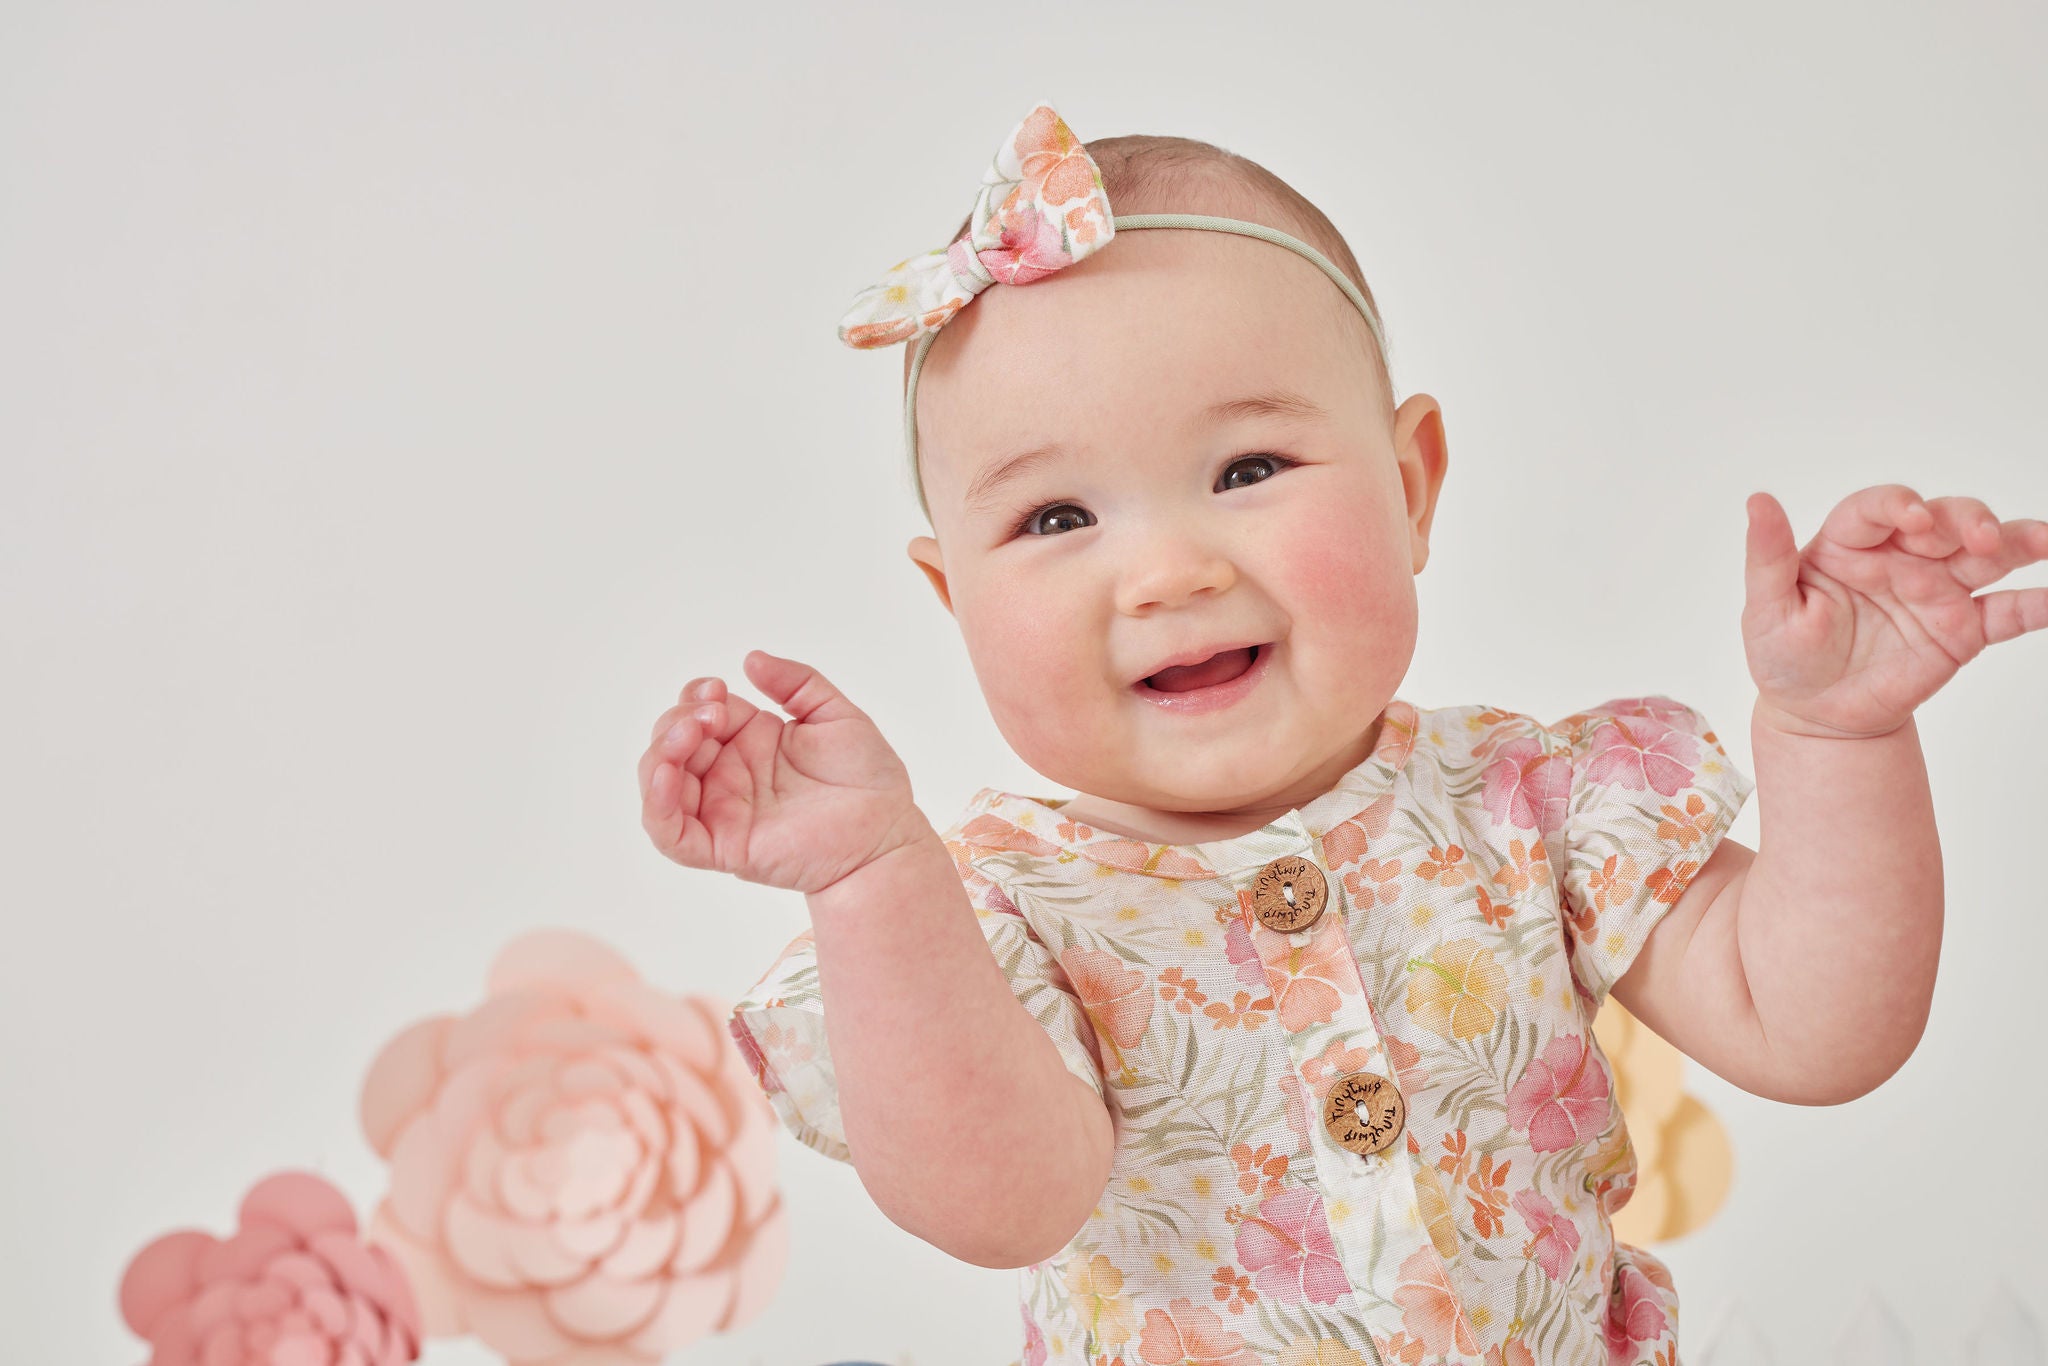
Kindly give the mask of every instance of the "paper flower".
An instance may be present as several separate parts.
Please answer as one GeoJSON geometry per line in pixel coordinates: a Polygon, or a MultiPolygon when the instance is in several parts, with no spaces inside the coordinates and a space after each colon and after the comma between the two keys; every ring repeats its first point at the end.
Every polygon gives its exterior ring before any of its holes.
{"type": "Polygon", "coordinates": [[[201,1231],[174,1231],[151,1242],[128,1264],[119,1289],[120,1311],[131,1329],[152,1345],[151,1366],[394,1366],[417,1360],[421,1322],[405,1278],[388,1253],[360,1241],[356,1216],[345,1196],[316,1174],[287,1171],[271,1175],[247,1191],[239,1210],[240,1229],[225,1242],[201,1231]]]}
{"type": "Polygon", "coordinates": [[[1611,1215],[1617,1238],[1640,1247],[1676,1238],[1704,1226],[1725,1201],[1732,1182],[1733,1153],[1725,1128],[1701,1102],[1682,1090],[1680,1051],[1638,1020],[1610,995],[1595,1018],[1594,1033],[1615,1074],[1616,1101],[1623,1113],[1628,1144],[1637,1160],[1637,1175],[1629,1201],[1611,1215]]]}
{"type": "Polygon", "coordinates": [[[723,1024],[729,1007],[711,998],[670,995],[649,985],[614,951],[579,932],[542,930],[506,945],[489,971],[487,1000],[465,1016],[436,1016],[409,1027],[387,1043],[364,1081],[361,1121],[374,1148],[390,1162],[390,1188],[372,1223],[371,1237],[390,1248],[410,1274],[429,1336],[473,1334],[518,1366],[633,1366],[752,1320],[771,1298],[787,1261],[787,1225],[775,1178],[775,1120],[723,1024]]]}

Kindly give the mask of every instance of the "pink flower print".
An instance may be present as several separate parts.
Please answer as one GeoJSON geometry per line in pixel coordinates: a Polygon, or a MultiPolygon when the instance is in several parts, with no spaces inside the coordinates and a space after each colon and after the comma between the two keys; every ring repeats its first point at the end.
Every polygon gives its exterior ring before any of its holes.
{"type": "Polygon", "coordinates": [[[765,1094],[773,1094],[786,1090],[781,1085],[779,1075],[773,1071],[759,1043],[750,1029],[736,1027],[729,1024],[729,1031],[734,1039],[742,1057],[747,1064],[757,1084],[765,1094]]]}
{"type": "Polygon", "coordinates": [[[981,878],[984,889],[983,898],[987,907],[992,912],[1022,918],[1022,913],[1003,887],[977,872],[977,876],[981,878]]]}
{"type": "MultiPolygon", "coordinates": [[[[1118,1049],[1128,1049],[1141,1039],[1153,1009],[1153,994],[1143,973],[1130,967],[1114,953],[1104,950],[1069,947],[1059,957],[1059,962],[1073,984],[1080,999],[1099,1033],[1112,1040],[1118,1049]]],[[[1103,1058],[1105,1072],[1121,1072],[1122,1063],[1103,1058]]]]}
{"type": "Polygon", "coordinates": [[[1619,1284],[1609,1299],[1605,1330],[1611,1366],[1626,1366],[1637,1358],[1636,1345],[1661,1335],[1666,1327],[1666,1315],[1654,1288],[1642,1271],[1631,1264],[1620,1267],[1619,1284]]]}
{"type": "Polygon", "coordinates": [[[779,1024],[770,1023],[762,1031],[758,1043],[763,1052],[778,1063],[777,1072],[793,1070],[812,1059],[814,1049],[808,1038],[779,1024]]]}
{"type": "Polygon", "coordinates": [[[1563,826],[1571,787],[1572,770],[1568,756],[1546,753],[1535,739],[1523,736],[1500,747],[1497,760],[1484,771],[1484,805],[1495,823],[1537,830],[1548,836],[1563,826]]]}
{"type": "Polygon", "coordinates": [[[1382,1044],[1390,1062],[1396,1070],[1397,1085],[1405,1096],[1418,1095],[1428,1079],[1429,1073],[1419,1066],[1421,1051],[1417,1046],[1402,1039],[1385,1037],[1382,1044]]]}
{"type": "Polygon", "coordinates": [[[1343,995],[1362,992],[1355,963],[1339,917],[1326,915],[1315,924],[1309,944],[1298,947],[1289,942],[1291,937],[1258,925],[1251,933],[1264,961],[1270,990],[1283,1026],[1290,1031],[1298,1031],[1316,1023],[1326,1023],[1334,1019],[1343,995]]]}
{"type": "Polygon", "coordinates": [[[1093,203],[1083,202],[1068,209],[1065,220],[1069,234],[1077,247],[1086,247],[1096,242],[1103,234],[1105,225],[1099,211],[1093,203]]]}
{"type": "Polygon", "coordinates": [[[984,813],[971,818],[960,828],[960,840],[946,844],[964,880],[970,877],[987,880],[984,875],[971,868],[970,859],[978,851],[1017,851],[1048,858],[1060,852],[1059,846],[996,815],[984,813]]]}
{"type": "Polygon", "coordinates": [[[1048,1358],[1048,1349],[1042,1328],[1031,1315],[1027,1306],[1019,1302],[1025,1334],[1025,1345],[1022,1353],[1021,1366],[1043,1366],[1048,1358]]]}
{"type": "Polygon", "coordinates": [[[1173,967],[1162,971],[1158,980],[1158,990],[1161,1001],[1172,1005],[1175,1010],[1183,1014],[1190,1014],[1208,1001],[1207,994],[1201,991],[1196,979],[1188,976],[1183,968],[1173,967]]]}
{"type": "Polygon", "coordinates": [[[1332,1304],[1348,1290],[1348,1278],[1337,1259],[1321,1196],[1308,1188],[1295,1188],[1263,1200],[1255,1215],[1247,1215],[1239,1222],[1235,1241],[1238,1262],[1253,1274],[1258,1289],[1278,1303],[1299,1303],[1305,1298],[1317,1304],[1332,1304]]]}
{"type": "Polygon", "coordinates": [[[1554,1039],[1509,1093],[1508,1115],[1511,1126],[1529,1133],[1533,1148],[1539,1152],[1556,1151],[1591,1139],[1608,1117],[1609,1082],[1604,1068],[1594,1065],[1590,1042],[1582,1036],[1564,1036],[1554,1039]]]}
{"type": "Polygon", "coordinates": [[[1306,1060],[1300,1069],[1315,1099],[1326,1100],[1331,1087],[1337,1079],[1350,1073],[1375,1067],[1375,1055],[1371,1049],[1347,1046],[1342,1039],[1331,1042],[1320,1056],[1306,1060]]]}
{"type": "Polygon", "coordinates": [[[1692,737],[1654,718],[1610,719],[1600,726],[1586,768],[1588,780],[1634,790],[1652,789],[1669,798],[1695,783],[1699,743],[1692,737]]]}
{"type": "Polygon", "coordinates": [[[981,264],[997,281],[1014,285],[1029,284],[1074,263],[1066,245],[1060,218],[1043,215],[1024,196],[1024,189],[1021,185],[999,217],[1002,246],[981,250],[978,255],[981,264]]]}
{"type": "Polygon", "coordinates": [[[1480,1350],[1442,1263],[1431,1247],[1424,1246],[1404,1261],[1399,1270],[1400,1283],[1395,1292],[1395,1300],[1403,1307],[1403,1330],[1423,1343],[1427,1354],[1446,1355],[1454,1349],[1460,1353],[1477,1354],[1480,1350]]]}
{"type": "Polygon", "coordinates": [[[1283,1093],[1287,1120],[1299,1143],[1305,1145],[1308,1140],[1307,1100],[1305,1090],[1299,1078],[1291,1068],[1278,1074],[1278,1083],[1283,1093]]]}
{"type": "Polygon", "coordinates": [[[1101,188],[1101,182],[1080,141],[1049,106],[1039,106],[1027,117],[1011,144],[1019,160],[1023,183],[1039,187],[1039,197],[1049,204],[1060,205],[1086,200],[1101,188]]]}
{"type": "Polygon", "coordinates": [[[1620,716],[1647,717],[1669,724],[1685,724],[1690,716],[1690,709],[1670,698],[1658,696],[1611,699],[1596,710],[1620,716]]]}
{"type": "Polygon", "coordinates": [[[1220,1316],[1207,1307],[1196,1307],[1188,1296],[1172,1299],[1167,1310],[1147,1309],[1139,1345],[1140,1356],[1150,1366],[1259,1366],[1258,1357],[1244,1347],[1244,1338],[1226,1328],[1220,1316]]]}
{"type": "Polygon", "coordinates": [[[1321,840],[1324,866],[1330,869],[1339,869],[1367,853],[1370,840],[1383,836],[1389,827],[1394,798],[1391,792],[1376,799],[1357,815],[1340,823],[1325,833],[1321,840]]]}
{"type": "Polygon", "coordinates": [[[1580,1235],[1576,1225],[1562,1216],[1546,1198],[1532,1190],[1524,1189],[1513,1198],[1512,1205],[1528,1224],[1532,1237],[1523,1249],[1523,1256],[1533,1258],[1554,1281],[1562,1282],[1566,1279],[1580,1241],[1580,1235]]]}
{"type": "Polygon", "coordinates": [[[1402,871],[1402,861],[1396,858],[1384,860],[1365,859],[1355,868],[1342,873],[1342,881],[1361,911],[1377,905],[1393,905],[1401,898],[1397,880],[1402,871]]]}
{"type": "MultiPolygon", "coordinates": [[[[1246,919],[1242,917],[1231,917],[1225,924],[1225,945],[1227,958],[1236,968],[1236,980],[1246,986],[1264,992],[1268,986],[1265,969],[1252,942],[1246,919]]],[[[1249,915],[1249,891],[1243,893],[1249,915]]]]}

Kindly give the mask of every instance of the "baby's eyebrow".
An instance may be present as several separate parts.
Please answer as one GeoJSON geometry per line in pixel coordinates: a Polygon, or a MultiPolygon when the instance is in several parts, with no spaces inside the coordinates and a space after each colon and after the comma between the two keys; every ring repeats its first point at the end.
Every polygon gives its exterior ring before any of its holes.
{"type": "Polygon", "coordinates": [[[1279,389],[1224,401],[1213,405],[1204,412],[1203,419],[1210,422],[1225,421],[1255,416],[1279,416],[1315,420],[1327,418],[1329,414],[1323,407],[1305,396],[1290,390],[1279,389]]]}
{"type": "MultiPolygon", "coordinates": [[[[1225,422],[1260,416],[1275,416],[1317,421],[1330,416],[1322,406],[1295,391],[1280,389],[1220,401],[1204,410],[1199,419],[1207,423],[1225,422]]],[[[970,512],[988,511],[1004,487],[1037,469],[1068,454],[1064,446],[1056,442],[1032,448],[985,468],[971,483],[963,499],[970,512]]]]}
{"type": "Polygon", "coordinates": [[[965,503],[970,512],[983,512],[991,509],[1003,487],[1048,462],[1058,460],[1066,455],[1066,448],[1056,442],[1028,450],[983,470],[971,484],[965,496],[965,503]]]}

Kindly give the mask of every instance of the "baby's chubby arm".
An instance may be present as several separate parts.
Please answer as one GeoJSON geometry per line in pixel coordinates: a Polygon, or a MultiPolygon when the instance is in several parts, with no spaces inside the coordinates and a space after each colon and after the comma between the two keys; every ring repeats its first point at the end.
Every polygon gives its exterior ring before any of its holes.
{"type": "Polygon", "coordinates": [[[1102,1098],[1067,1069],[1051,1039],[1012,994],[980,930],[953,859],[927,821],[921,833],[809,898],[828,1038],[840,1082],[840,1110],[853,1160],[867,1190],[894,1222],[957,1257],[987,1267],[1021,1267],[1046,1258],[1065,1246],[1086,1220],[1106,1185],[1112,1158],[1113,1128],[1102,1098]]]}
{"type": "Polygon", "coordinates": [[[1971,594],[2015,568],[2048,557],[2048,525],[2032,518],[2001,523],[1975,498],[1920,499],[1907,487],[1885,484],[1843,499],[1802,552],[1781,507],[1765,493],[1751,498],[1744,642],[1759,695],[1751,723],[1761,834],[1757,852],[1725,839],[1656,928],[1612,994],[1652,1029],[1711,1070],[1757,1095],[1802,1104],[1839,1104],[1872,1091],[1902,1066],[1923,1033],[1932,997],[1944,916],[1941,859],[1927,775],[1911,711],[1988,645],[2048,626],[2048,588],[1971,594]]]}
{"type": "Polygon", "coordinates": [[[750,679],[791,715],[788,721],[726,693],[721,679],[700,677],[660,719],[639,766],[644,829],[673,861],[803,892],[810,908],[825,1026],[847,1147],[864,1186],[891,1221],[960,1259],[1002,1269],[1028,1265],[1057,1253],[1087,1219],[1106,1184],[1113,1154],[1112,1122],[1100,1096],[1067,1069],[1054,1042],[1016,998],[990,951],[949,851],[914,803],[905,767],[865,714],[808,665],[754,650],[743,663],[750,679]]]}

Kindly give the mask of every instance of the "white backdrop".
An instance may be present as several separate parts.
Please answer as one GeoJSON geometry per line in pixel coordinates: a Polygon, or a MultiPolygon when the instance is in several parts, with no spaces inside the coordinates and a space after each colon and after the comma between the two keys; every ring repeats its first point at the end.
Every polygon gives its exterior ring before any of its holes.
{"type": "MultiPolygon", "coordinates": [[[[1426,706],[1485,701],[1551,719],[1611,695],[1667,691],[1703,709],[1748,769],[1750,688],[1739,637],[1745,495],[1777,493],[1803,542],[1837,497],[1873,481],[1984,497],[2001,516],[2048,515],[2043,438],[2048,11],[2026,3],[1622,5],[1067,5],[23,4],[0,5],[0,840],[0,1247],[10,1360],[140,1360],[113,1302],[121,1267],[145,1239],[177,1225],[225,1231],[250,1180],[283,1165],[324,1172],[366,1210],[384,1175],[355,1122],[356,1089],[376,1047],[416,1017],[475,1004],[492,951],[525,927],[571,923],[609,940],[666,987],[736,996],[805,920],[801,897],[667,864],[640,832],[634,766],[654,718],[691,676],[716,672],[757,701],[738,664],[751,647],[813,661],[880,721],[942,826],[980,785],[1056,793],[1003,747],[951,623],[903,549],[921,531],[896,425],[900,354],[849,352],[832,330],[851,294],[897,259],[945,241],[1002,134],[1044,98],[1085,138],[1137,131],[1191,134],[1259,159],[1321,205],[1348,235],[1387,315],[1397,389],[1442,399],[1452,455],[1406,697],[1426,706]]],[[[1871,1286],[1934,1362],[2003,1277],[2048,1314],[2041,967],[2048,945],[2038,862],[2048,821],[2048,638],[1995,646],[1920,712],[1948,868],[1948,929],[1930,1027],[1916,1056],[1878,1093],[1834,1109],[1767,1103],[1688,1066],[1738,1150],[1732,1198],[1703,1231],[1656,1248],[1676,1272],[1689,1354],[1733,1305],[1792,1361],[1818,1354],[1871,1286]]],[[[852,1173],[782,1137],[795,1253],[776,1303],[751,1327],[679,1358],[729,1366],[1010,1361],[1019,1340],[1013,1273],[957,1264],[878,1215],[852,1173]]],[[[488,1361],[474,1345],[436,1344],[429,1366],[488,1361]]]]}

